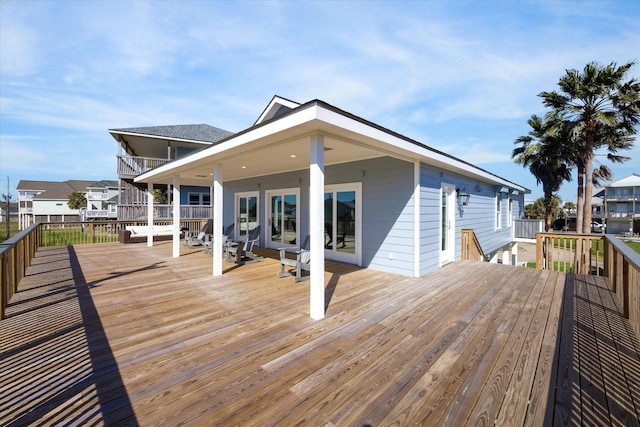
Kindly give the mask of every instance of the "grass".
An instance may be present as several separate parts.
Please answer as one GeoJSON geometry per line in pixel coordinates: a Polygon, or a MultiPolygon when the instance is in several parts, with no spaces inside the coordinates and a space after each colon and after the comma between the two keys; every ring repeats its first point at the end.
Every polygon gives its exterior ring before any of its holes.
{"type": "Polygon", "coordinates": [[[19,228],[19,224],[17,221],[14,221],[10,222],[10,229],[8,237],[6,234],[6,223],[4,222],[0,223],[0,242],[3,241],[16,234],[20,231],[19,228]]]}
{"type": "Polygon", "coordinates": [[[640,241],[624,240],[623,240],[626,245],[630,247],[635,251],[638,253],[640,253],[640,241]]]}

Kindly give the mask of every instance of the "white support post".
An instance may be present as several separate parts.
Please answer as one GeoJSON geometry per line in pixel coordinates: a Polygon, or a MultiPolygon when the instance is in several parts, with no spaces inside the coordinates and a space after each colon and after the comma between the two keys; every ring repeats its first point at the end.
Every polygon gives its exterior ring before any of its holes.
{"type": "Polygon", "coordinates": [[[154,193],[153,183],[148,183],[147,188],[147,246],[152,248],[153,244],[153,222],[154,196],[153,191],[154,193]]]}
{"type": "Polygon", "coordinates": [[[324,276],[324,162],[324,138],[320,135],[312,135],[310,143],[310,202],[309,219],[310,241],[310,317],[317,320],[324,318],[325,313],[324,276]]]}
{"type": "Polygon", "coordinates": [[[222,240],[223,218],[223,165],[218,163],[214,165],[213,178],[213,237],[212,244],[213,266],[213,276],[222,276],[222,240]]]}
{"type": "Polygon", "coordinates": [[[173,180],[173,195],[172,199],[173,215],[173,257],[180,257],[180,220],[181,222],[180,213],[180,190],[181,192],[180,183],[180,178],[178,175],[174,175],[173,180]]]}
{"type": "Polygon", "coordinates": [[[414,241],[413,250],[414,254],[413,259],[414,265],[413,274],[416,278],[420,277],[420,248],[421,224],[420,217],[421,213],[420,208],[421,204],[420,169],[420,161],[416,160],[414,163],[414,192],[413,196],[414,206],[414,241]]]}

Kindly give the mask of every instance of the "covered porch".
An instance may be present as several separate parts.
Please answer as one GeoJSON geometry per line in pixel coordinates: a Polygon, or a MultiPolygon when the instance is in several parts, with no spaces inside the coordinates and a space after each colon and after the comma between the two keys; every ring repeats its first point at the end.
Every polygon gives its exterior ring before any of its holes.
{"type": "Polygon", "coordinates": [[[637,425],[640,405],[640,345],[616,305],[605,278],[576,275],[486,263],[458,262],[421,278],[406,277],[327,261],[322,279],[326,316],[322,322],[312,321],[301,307],[309,306],[308,283],[295,283],[289,278],[278,278],[279,263],[271,257],[252,265],[223,264],[224,275],[211,277],[211,258],[200,251],[181,248],[180,257],[173,258],[171,242],[153,246],[111,244],[40,248],[0,322],[1,339],[0,425],[40,423],[152,425],[187,423],[213,425],[478,425],[637,425]]]}

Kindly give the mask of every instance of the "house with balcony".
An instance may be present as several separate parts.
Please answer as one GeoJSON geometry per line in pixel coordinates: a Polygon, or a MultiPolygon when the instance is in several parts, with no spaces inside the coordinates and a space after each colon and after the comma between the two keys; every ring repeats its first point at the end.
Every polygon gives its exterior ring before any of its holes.
{"type": "MultiPolygon", "coordinates": [[[[141,174],[208,147],[225,138],[232,136],[231,132],[205,124],[191,124],[187,125],[176,125],[110,129],[109,132],[118,143],[117,166],[118,181],[117,198],[117,216],[119,220],[133,220],[146,218],[148,199],[146,185],[135,183],[134,179],[141,174]]],[[[195,185],[184,189],[179,202],[181,206],[183,218],[211,218],[211,195],[209,186],[195,185]]],[[[153,198],[155,216],[159,219],[171,217],[172,193],[170,184],[155,187],[153,198]]]]}
{"type": "Polygon", "coordinates": [[[20,180],[16,188],[18,192],[18,219],[20,229],[24,229],[36,222],[59,222],[78,221],[83,219],[82,212],[76,209],[71,209],[68,205],[69,195],[74,192],[87,193],[89,188],[96,183],[92,180],[69,180],[61,182],[50,181],[20,180]]]}
{"type": "Polygon", "coordinates": [[[611,183],[604,188],[604,198],[607,232],[615,234],[636,234],[640,233],[640,174],[635,173],[611,183]]]}
{"type": "Polygon", "coordinates": [[[82,220],[113,220],[117,219],[118,182],[111,180],[103,180],[94,183],[87,187],[85,195],[87,202],[87,208],[81,211],[82,220]]]}

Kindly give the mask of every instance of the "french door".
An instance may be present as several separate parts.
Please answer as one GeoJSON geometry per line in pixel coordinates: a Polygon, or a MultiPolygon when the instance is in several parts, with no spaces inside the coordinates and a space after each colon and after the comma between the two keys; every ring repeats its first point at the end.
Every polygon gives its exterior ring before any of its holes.
{"type": "Polygon", "coordinates": [[[455,235],[455,199],[456,197],[454,185],[442,184],[441,189],[441,213],[440,218],[441,226],[440,261],[440,266],[454,261],[455,251],[454,253],[455,235]]]}
{"type": "Polygon", "coordinates": [[[267,213],[266,223],[270,230],[268,234],[267,246],[273,248],[278,248],[290,246],[298,246],[302,243],[300,239],[299,228],[300,221],[298,205],[300,197],[300,191],[296,188],[291,189],[271,190],[266,192],[266,200],[269,205],[267,213]]]}
{"type": "Polygon", "coordinates": [[[247,193],[237,193],[235,199],[235,240],[245,240],[249,232],[259,225],[258,218],[259,206],[258,208],[259,192],[249,192],[247,193]]]}
{"type": "Polygon", "coordinates": [[[325,258],[361,265],[361,220],[362,216],[361,205],[361,183],[326,186],[324,195],[325,223],[325,258]]]}

